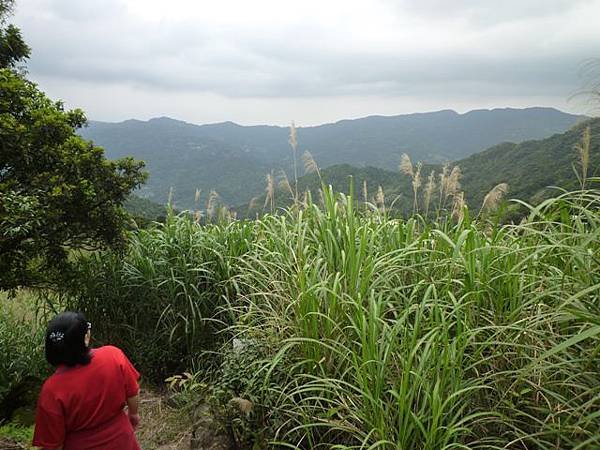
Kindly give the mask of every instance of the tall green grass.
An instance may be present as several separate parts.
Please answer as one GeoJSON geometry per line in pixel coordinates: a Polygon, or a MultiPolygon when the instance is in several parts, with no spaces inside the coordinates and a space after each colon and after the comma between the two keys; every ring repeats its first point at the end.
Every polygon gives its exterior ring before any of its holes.
{"type": "Polygon", "coordinates": [[[124,345],[149,372],[161,375],[198,359],[206,351],[222,350],[226,372],[213,365],[204,367],[207,382],[227,387],[230,397],[246,397],[254,403],[253,411],[228,427],[240,426],[238,432],[254,428],[256,440],[273,446],[295,448],[452,449],[456,448],[591,449],[600,447],[600,191],[592,190],[565,193],[529,209],[529,215],[520,225],[502,225],[470,218],[467,210],[459,222],[430,223],[417,216],[407,220],[388,219],[384,213],[357,211],[355,199],[325,190],[322,207],[310,202],[283,215],[268,215],[254,222],[235,222],[201,226],[186,217],[170,217],[163,226],[133,234],[126,256],[103,254],[84,257],[76,304],[102,325],[101,337],[124,345]],[[244,380],[228,383],[232,371],[230,355],[242,352],[251,348],[251,361],[243,357],[244,380]],[[245,344],[240,351],[230,349],[233,338],[245,344]]]}

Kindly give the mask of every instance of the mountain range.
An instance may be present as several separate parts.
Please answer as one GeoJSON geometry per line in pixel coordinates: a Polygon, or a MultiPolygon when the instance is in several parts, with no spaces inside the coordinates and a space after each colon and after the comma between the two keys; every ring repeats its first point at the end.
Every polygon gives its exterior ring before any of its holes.
{"type": "MultiPolygon", "coordinates": [[[[211,189],[218,192],[223,202],[229,204],[241,204],[264,191],[265,175],[272,170],[284,169],[290,177],[293,173],[293,158],[289,142],[289,128],[277,126],[242,126],[231,122],[203,125],[196,125],[164,117],[146,121],[130,120],[118,123],[91,121],[80,133],[104,148],[108,158],[129,156],[146,161],[150,176],[148,182],[137,194],[143,197],[164,204],[171,190],[175,206],[182,209],[194,208],[196,188],[201,190],[205,202],[211,189]]],[[[549,108],[535,108],[519,109],[505,108],[488,110],[476,110],[461,114],[449,110],[394,116],[374,116],[322,125],[297,128],[298,153],[309,150],[320,167],[325,168],[343,163],[358,168],[372,167],[395,172],[403,152],[409,154],[412,160],[433,164],[460,160],[500,144],[510,147],[526,141],[542,139],[568,130],[585,118],[549,108]]]]}
{"type": "MultiPolygon", "coordinates": [[[[576,146],[581,144],[585,130],[589,127],[590,139],[588,177],[600,177],[600,118],[585,121],[562,133],[540,140],[532,140],[519,143],[502,143],[453,163],[449,167],[459,166],[461,170],[460,190],[464,192],[466,202],[475,212],[481,207],[484,197],[493,187],[501,183],[508,183],[507,199],[516,198],[532,203],[536,203],[558,192],[554,187],[574,189],[579,187],[576,171],[581,172],[576,146]]],[[[367,186],[367,201],[376,203],[375,196],[380,185],[386,199],[386,205],[394,204],[394,210],[410,213],[413,208],[413,190],[411,177],[395,171],[372,167],[362,168],[344,164],[324,168],[319,173],[323,181],[333,187],[334,191],[348,193],[350,183],[349,179],[352,175],[357,198],[364,200],[363,185],[367,186]]],[[[439,176],[443,166],[436,164],[424,164],[421,170],[421,185],[418,201],[422,207],[424,203],[424,190],[429,176],[433,171],[436,184],[434,202],[438,201],[439,176]]],[[[300,177],[298,184],[299,192],[310,191],[316,199],[322,182],[316,172],[300,177]]],[[[239,216],[252,217],[263,209],[265,198],[264,194],[252,203],[256,205],[249,211],[249,205],[240,205],[236,210],[239,216]]],[[[275,192],[275,207],[280,208],[292,204],[289,189],[278,188],[275,192]]]]}

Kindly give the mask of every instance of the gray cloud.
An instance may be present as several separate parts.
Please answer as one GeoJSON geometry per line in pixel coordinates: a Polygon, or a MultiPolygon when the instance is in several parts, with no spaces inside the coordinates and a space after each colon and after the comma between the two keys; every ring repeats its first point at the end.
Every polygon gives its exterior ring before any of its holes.
{"type": "MultiPolygon", "coordinates": [[[[136,91],[166,96],[176,93],[202,93],[230,98],[324,98],[389,97],[429,97],[428,103],[445,105],[447,99],[463,96],[501,99],[566,97],[578,87],[577,70],[581,61],[594,55],[600,45],[600,32],[595,25],[595,13],[600,13],[600,0],[506,0],[502,2],[418,0],[340,3],[345,9],[336,14],[334,7],[327,11],[314,7],[313,16],[278,16],[258,22],[232,14],[231,18],[198,9],[172,17],[143,18],[125,2],[117,0],[32,0],[18,4],[16,20],[34,51],[29,66],[32,77],[59,86],[78,85],[124,87],[136,91]]],[[[257,8],[265,7],[264,15],[273,14],[266,8],[270,2],[257,2],[257,8]]],[[[94,105],[80,105],[93,111],[94,105]]]]}

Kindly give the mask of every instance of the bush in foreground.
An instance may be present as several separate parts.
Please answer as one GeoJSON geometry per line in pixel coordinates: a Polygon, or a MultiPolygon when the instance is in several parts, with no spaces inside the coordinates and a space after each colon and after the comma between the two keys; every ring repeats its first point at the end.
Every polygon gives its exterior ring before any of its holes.
{"type": "Polygon", "coordinates": [[[387,219],[383,213],[358,214],[352,199],[325,191],[323,208],[313,204],[283,216],[268,216],[258,221],[200,226],[185,217],[169,219],[164,227],[134,235],[124,262],[105,254],[87,258],[89,278],[77,304],[128,346],[148,366],[173,357],[174,348],[187,364],[225,341],[225,355],[233,352],[229,341],[235,338],[255,349],[251,362],[244,360],[244,377],[232,376],[232,357],[213,358],[201,368],[207,385],[203,395],[218,407],[238,397],[252,401],[252,411],[224,419],[239,443],[264,442],[291,448],[364,448],[427,449],[472,448],[586,449],[600,446],[600,250],[600,192],[589,190],[563,194],[530,209],[529,218],[519,225],[500,226],[470,220],[468,213],[457,223],[437,226],[415,217],[406,221],[387,219]]]}

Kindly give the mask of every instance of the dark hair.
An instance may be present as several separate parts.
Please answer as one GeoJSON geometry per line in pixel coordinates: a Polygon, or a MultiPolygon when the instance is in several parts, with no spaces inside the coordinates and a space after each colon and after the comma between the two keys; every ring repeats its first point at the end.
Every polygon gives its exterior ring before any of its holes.
{"type": "Polygon", "coordinates": [[[84,338],[90,326],[83,314],[79,312],[66,311],[59,314],[49,322],[45,338],[45,353],[47,361],[54,366],[62,365],[73,366],[79,364],[85,365],[89,363],[91,358],[89,350],[85,343],[84,338]]]}

